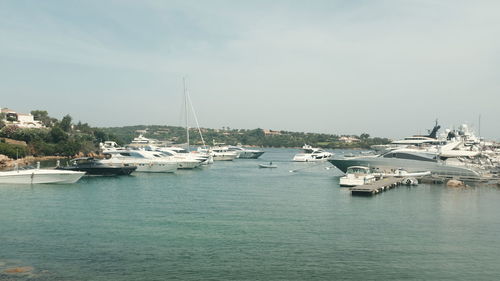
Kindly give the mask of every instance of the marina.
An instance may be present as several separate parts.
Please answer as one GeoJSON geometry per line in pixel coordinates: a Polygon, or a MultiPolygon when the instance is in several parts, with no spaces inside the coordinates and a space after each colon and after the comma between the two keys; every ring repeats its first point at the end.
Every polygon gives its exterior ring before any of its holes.
{"type": "Polygon", "coordinates": [[[498,280],[500,275],[500,133],[499,88],[500,34],[500,1],[227,1],[68,1],[0,0],[0,241],[0,281],[354,281],[441,281],[498,280]]]}

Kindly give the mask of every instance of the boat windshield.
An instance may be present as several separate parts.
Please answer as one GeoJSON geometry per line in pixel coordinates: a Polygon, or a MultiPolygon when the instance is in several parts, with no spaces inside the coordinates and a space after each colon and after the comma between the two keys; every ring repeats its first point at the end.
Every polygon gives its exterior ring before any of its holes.
{"type": "Polygon", "coordinates": [[[368,168],[362,167],[351,167],[347,169],[347,173],[350,174],[368,174],[369,172],[368,168]]]}
{"type": "Polygon", "coordinates": [[[127,157],[142,158],[146,158],[142,155],[137,153],[123,152],[118,153],[122,156],[127,157]]]}
{"type": "Polygon", "coordinates": [[[385,154],[381,155],[381,157],[386,158],[394,158],[410,160],[425,161],[436,161],[436,155],[434,154],[429,153],[409,152],[403,152],[393,151],[385,154]]]}

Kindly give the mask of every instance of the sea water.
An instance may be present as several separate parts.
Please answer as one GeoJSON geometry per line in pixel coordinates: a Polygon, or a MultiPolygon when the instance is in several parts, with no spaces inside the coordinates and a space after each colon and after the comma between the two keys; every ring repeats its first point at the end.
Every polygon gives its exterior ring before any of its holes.
{"type": "Polygon", "coordinates": [[[72,185],[40,185],[24,186],[0,185],[0,280],[277,280],[498,280],[500,273],[500,188],[484,185],[457,189],[444,186],[423,184],[413,187],[400,187],[372,197],[352,197],[348,189],[338,186],[340,172],[327,163],[294,163],[289,161],[298,150],[286,149],[268,149],[260,159],[219,162],[196,170],[181,170],[173,174],[135,174],[119,177],[87,177],[72,185]],[[271,162],[279,167],[275,169],[260,169],[257,164],[271,162]],[[29,267],[25,273],[8,273],[4,271],[18,267],[29,267]]]}

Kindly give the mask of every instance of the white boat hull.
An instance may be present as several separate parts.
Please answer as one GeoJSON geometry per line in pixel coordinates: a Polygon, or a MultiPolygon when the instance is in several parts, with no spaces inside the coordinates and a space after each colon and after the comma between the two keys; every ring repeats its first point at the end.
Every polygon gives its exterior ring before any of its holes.
{"type": "Polygon", "coordinates": [[[200,161],[194,161],[196,160],[191,161],[187,160],[179,160],[177,163],[177,168],[180,169],[193,169],[198,167],[202,164],[201,163],[200,161]]]}
{"type": "Polygon", "coordinates": [[[214,153],[213,158],[214,161],[233,161],[237,156],[237,154],[235,153],[214,153]]]}
{"type": "Polygon", "coordinates": [[[327,155],[317,156],[313,156],[309,154],[298,154],[293,157],[293,161],[298,162],[324,162],[332,158],[332,156],[327,155]]]}
{"type": "Polygon", "coordinates": [[[341,177],[339,182],[340,186],[347,187],[352,187],[367,184],[371,183],[375,181],[375,178],[350,178],[346,176],[347,177],[341,177]]]}
{"type": "Polygon", "coordinates": [[[74,183],[80,179],[86,172],[69,171],[57,170],[33,169],[29,170],[22,170],[16,171],[0,172],[0,184],[69,184],[74,183]]]}
{"type": "Polygon", "coordinates": [[[176,171],[177,169],[177,163],[173,162],[174,163],[138,163],[132,164],[138,167],[137,168],[135,172],[156,173],[172,173],[176,171]]]}

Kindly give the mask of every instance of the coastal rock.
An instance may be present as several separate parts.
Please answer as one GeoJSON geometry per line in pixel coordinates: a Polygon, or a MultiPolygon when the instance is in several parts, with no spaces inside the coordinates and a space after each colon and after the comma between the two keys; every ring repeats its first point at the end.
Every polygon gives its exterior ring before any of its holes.
{"type": "Polygon", "coordinates": [[[452,179],[448,181],[447,184],[448,187],[465,187],[465,185],[463,181],[461,181],[452,179]]]}
{"type": "Polygon", "coordinates": [[[4,273],[9,274],[22,274],[31,273],[34,269],[34,268],[29,266],[25,266],[23,267],[19,267],[9,268],[5,270],[4,269],[4,273]]]}

